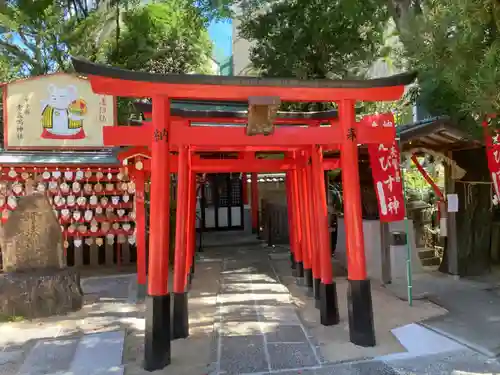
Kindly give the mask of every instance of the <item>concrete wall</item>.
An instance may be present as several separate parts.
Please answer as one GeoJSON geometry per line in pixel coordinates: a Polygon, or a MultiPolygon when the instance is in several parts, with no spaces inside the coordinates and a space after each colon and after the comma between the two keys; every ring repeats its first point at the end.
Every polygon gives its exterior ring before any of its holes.
{"type": "MultiPolygon", "coordinates": [[[[368,277],[376,283],[382,283],[382,258],[381,228],[379,220],[363,220],[363,225],[365,248],[366,260],[368,277]]],[[[390,252],[391,266],[390,264],[392,279],[406,277],[406,256],[407,252],[406,247],[402,246],[391,247],[390,252]]],[[[338,218],[338,235],[336,253],[336,258],[347,268],[346,242],[345,223],[343,218],[338,218]]],[[[412,252],[412,273],[417,273],[423,271],[418,256],[414,237],[413,222],[409,220],[408,223],[409,231],[408,240],[411,246],[412,252]]],[[[389,224],[390,231],[396,231],[407,232],[405,223],[402,221],[389,224]]]]}

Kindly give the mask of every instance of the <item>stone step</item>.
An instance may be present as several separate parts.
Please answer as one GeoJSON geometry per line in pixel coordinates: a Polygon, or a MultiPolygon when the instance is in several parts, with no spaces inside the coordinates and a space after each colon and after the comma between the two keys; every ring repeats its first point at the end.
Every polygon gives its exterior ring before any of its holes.
{"type": "Polygon", "coordinates": [[[435,250],[431,249],[426,249],[418,251],[418,255],[420,259],[423,259],[432,258],[436,256],[436,254],[435,250]]]}
{"type": "Polygon", "coordinates": [[[440,265],[441,261],[442,260],[438,257],[431,257],[433,258],[429,258],[421,259],[422,266],[435,266],[440,265]]]}

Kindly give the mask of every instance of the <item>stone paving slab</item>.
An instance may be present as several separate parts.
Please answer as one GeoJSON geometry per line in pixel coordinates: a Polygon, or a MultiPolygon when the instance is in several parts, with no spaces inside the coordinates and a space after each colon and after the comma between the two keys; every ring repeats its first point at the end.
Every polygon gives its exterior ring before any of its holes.
{"type": "Polygon", "coordinates": [[[23,355],[23,351],[17,350],[15,351],[10,351],[0,352],[0,366],[12,362],[16,362],[21,359],[23,355]]]}
{"type": "Polygon", "coordinates": [[[19,375],[43,375],[60,372],[68,370],[69,367],[78,344],[78,339],[74,338],[75,339],[47,340],[38,341],[28,354],[25,360],[17,373],[19,375]]]}
{"type": "Polygon", "coordinates": [[[20,367],[20,363],[25,353],[21,350],[16,350],[14,351],[8,351],[0,352],[0,375],[9,375],[16,374],[19,367],[20,367]]]}
{"type": "Polygon", "coordinates": [[[312,349],[309,343],[292,344],[286,343],[274,343],[266,345],[269,354],[271,369],[274,370],[278,370],[313,367],[319,365],[319,361],[315,353],[312,349]]]}
{"type": "Polygon", "coordinates": [[[260,316],[262,321],[274,321],[286,325],[300,325],[302,324],[297,314],[297,309],[293,306],[257,306],[256,309],[260,316]]]}
{"type": "Polygon", "coordinates": [[[489,359],[478,353],[468,350],[462,350],[447,353],[445,354],[429,355],[412,359],[388,361],[386,363],[394,369],[398,375],[426,375],[455,374],[459,375],[482,374],[496,374],[500,373],[500,363],[495,360],[489,359]]]}
{"type": "Polygon", "coordinates": [[[273,330],[269,332],[265,332],[266,339],[268,343],[280,343],[280,342],[297,344],[298,343],[302,343],[309,344],[305,333],[303,329],[300,325],[280,325],[275,326],[273,330]]]}
{"type": "Polygon", "coordinates": [[[250,335],[246,336],[221,337],[220,360],[219,368],[221,374],[243,374],[269,371],[269,366],[263,346],[263,340],[262,335],[250,335]]]}
{"type": "Polygon", "coordinates": [[[363,362],[358,362],[341,364],[329,367],[330,366],[315,370],[312,374],[317,375],[398,375],[398,373],[390,366],[380,361],[367,361],[363,362]]]}
{"type": "MultiPolygon", "coordinates": [[[[85,375],[83,374],[93,375],[104,374],[114,368],[118,369],[122,364],[123,348],[125,335],[125,331],[111,331],[87,335],[80,340],[70,367],[70,372],[76,375],[85,375]]],[[[116,372],[117,375],[120,373],[116,372]]]]}

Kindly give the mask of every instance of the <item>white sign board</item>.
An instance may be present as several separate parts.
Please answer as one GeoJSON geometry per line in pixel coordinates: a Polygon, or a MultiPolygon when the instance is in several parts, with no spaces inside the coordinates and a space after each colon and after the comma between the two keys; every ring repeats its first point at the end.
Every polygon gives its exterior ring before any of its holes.
{"type": "Polygon", "coordinates": [[[448,194],[447,197],[447,211],[450,212],[458,212],[459,206],[458,194],[448,194]]]}

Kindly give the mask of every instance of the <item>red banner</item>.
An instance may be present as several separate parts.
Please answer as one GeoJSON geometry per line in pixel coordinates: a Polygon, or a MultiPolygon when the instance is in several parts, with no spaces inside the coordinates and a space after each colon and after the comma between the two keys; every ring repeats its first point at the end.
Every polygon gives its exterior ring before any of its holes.
{"type": "Polygon", "coordinates": [[[494,194],[493,201],[496,206],[499,202],[500,198],[500,189],[499,191],[500,183],[500,146],[499,133],[497,129],[493,129],[493,137],[490,132],[488,126],[488,121],[484,121],[482,124],[484,128],[484,134],[486,149],[489,170],[490,172],[494,188],[494,194]]]}
{"type": "MultiPolygon", "coordinates": [[[[404,198],[402,179],[400,169],[400,152],[396,140],[391,144],[369,144],[368,149],[374,185],[378,200],[380,219],[381,222],[390,222],[403,220],[405,215],[404,198]]],[[[382,127],[394,127],[394,117],[392,113],[384,113],[375,115],[365,116],[361,121],[361,126],[382,127]]]]}

